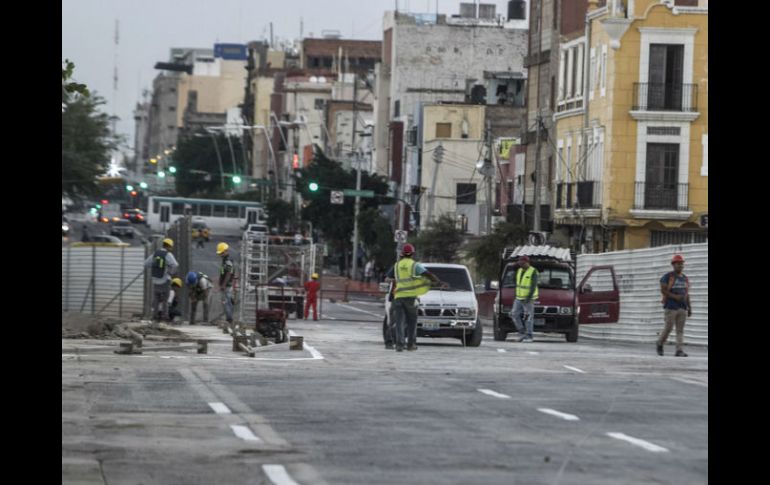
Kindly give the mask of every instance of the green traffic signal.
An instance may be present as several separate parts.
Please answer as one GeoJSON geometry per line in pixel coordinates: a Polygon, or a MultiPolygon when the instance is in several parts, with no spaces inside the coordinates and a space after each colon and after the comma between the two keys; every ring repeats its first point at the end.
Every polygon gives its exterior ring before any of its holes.
{"type": "Polygon", "coordinates": [[[140,188],[145,189],[148,187],[148,184],[144,182],[140,182],[140,185],[139,183],[140,188]]]}
{"type": "Polygon", "coordinates": [[[319,185],[315,182],[310,182],[308,185],[308,187],[311,192],[315,192],[318,191],[319,187],[319,185]]]}
{"type": "Polygon", "coordinates": [[[239,176],[236,175],[232,177],[232,180],[234,184],[240,184],[242,180],[240,176],[239,176]]]}
{"type": "Polygon", "coordinates": [[[158,177],[163,178],[165,177],[165,172],[163,171],[159,171],[157,174],[158,177]]]}
{"type": "Polygon", "coordinates": [[[176,169],[174,166],[170,166],[169,168],[169,172],[173,174],[175,174],[177,170],[176,169]]]}
{"type": "Polygon", "coordinates": [[[130,192],[134,190],[134,187],[131,185],[126,185],[126,190],[130,192]]]}

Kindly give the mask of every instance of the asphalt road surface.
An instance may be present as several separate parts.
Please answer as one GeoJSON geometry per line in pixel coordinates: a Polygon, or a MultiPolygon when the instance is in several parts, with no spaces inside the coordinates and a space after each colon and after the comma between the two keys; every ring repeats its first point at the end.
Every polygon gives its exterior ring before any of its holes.
{"type": "Polygon", "coordinates": [[[214,326],[177,327],[194,337],[214,339],[206,356],[191,350],[150,352],[152,346],[170,344],[146,341],[143,355],[115,355],[116,341],[62,340],[62,483],[155,484],[268,483],[279,484],[703,484],[708,482],[708,356],[706,348],[688,347],[689,358],[673,358],[673,347],[666,347],[666,357],[656,356],[654,345],[631,345],[583,339],[570,345],[560,336],[535,335],[535,343],[494,342],[488,325],[481,348],[464,348],[458,340],[419,339],[417,352],[385,350],[381,340],[382,304],[378,302],[323,303],[322,321],[289,320],[289,329],[304,338],[304,350],[290,351],[287,344],[259,347],[254,358],[233,351],[230,337],[214,326]]]}

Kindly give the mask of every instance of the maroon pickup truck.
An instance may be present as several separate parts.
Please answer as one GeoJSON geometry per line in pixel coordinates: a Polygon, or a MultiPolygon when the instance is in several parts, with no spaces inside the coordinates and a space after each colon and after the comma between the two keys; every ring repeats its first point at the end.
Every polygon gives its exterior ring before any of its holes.
{"type": "Polygon", "coordinates": [[[549,246],[519,246],[504,249],[501,260],[500,281],[491,283],[493,288],[497,286],[497,295],[495,299],[493,321],[493,331],[494,341],[505,341],[507,334],[516,331],[510,314],[516,289],[515,271],[519,268],[518,257],[525,255],[530,258],[530,264],[536,268],[539,274],[538,283],[539,298],[535,301],[534,312],[534,332],[563,333],[568,342],[577,342],[580,324],[614,323],[618,321],[620,306],[618,285],[613,266],[592,266],[580,283],[576,285],[576,265],[574,257],[568,249],[556,248],[549,246]]]}

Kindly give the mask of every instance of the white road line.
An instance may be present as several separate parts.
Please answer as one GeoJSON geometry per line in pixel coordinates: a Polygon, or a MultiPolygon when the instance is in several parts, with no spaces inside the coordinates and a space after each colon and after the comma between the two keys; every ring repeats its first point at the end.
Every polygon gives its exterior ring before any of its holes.
{"type": "Polygon", "coordinates": [[[647,441],[629,436],[622,433],[614,432],[608,432],[607,435],[613,438],[621,440],[626,441],[632,444],[643,448],[648,451],[653,452],[668,452],[669,450],[665,448],[647,441]]]}
{"type": "Polygon", "coordinates": [[[336,303],[337,305],[357,311],[363,313],[377,317],[384,317],[384,313],[378,314],[377,314],[351,306],[340,303],[336,303]]]}
{"type": "Polygon", "coordinates": [[[507,351],[504,349],[499,348],[499,349],[496,350],[501,353],[505,353],[507,351]]]}
{"type": "Polygon", "coordinates": [[[323,319],[326,319],[337,320],[337,318],[329,316],[330,315],[321,315],[322,320],[323,319]]]}
{"type": "Polygon", "coordinates": [[[578,368],[566,365],[563,365],[563,367],[576,372],[585,374],[586,372],[578,368]]]}
{"type": "Polygon", "coordinates": [[[479,392],[495,397],[503,399],[510,399],[510,396],[503,394],[487,389],[477,389],[479,392]]]}
{"type": "Polygon", "coordinates": [[[208,405],[213,409],[215,413],[220,414],[231,414],[231,412],[229,408],[223,403],[219,402],[209,402],[208,405]]]}
{"type": "Polygon", "coordinates": [[[527,351],[528,354],[533,355],[539,355],[539,352],[533,351],[527,351]]]}
{"type": "Polygon", "coordinates": [[[269,464],[264,464],[263,468],[270,481],[276,485],[300,485],[291,478],[286,470],[283,465],[269,464]]]}
{"type": "Polygon", "coordinates": [[[553,415],[566,420],[571,421],[575,421],[579,420],[579,417],[571,414],[564,413],[548,408],[538,408],[538,411],[548,414],[553,415]]]}
{"type": "Polygon", "coordinates": [[[255,441],[260,442],[262,441],[259,437],[255,436],[251,430],[247,427],[242,425],[231,425],[231,428],[236,435],[240,438],[246,441],[255,441]]]}
{"type": "MultiPolygon", "coordinates": [[[[309,351],[313,357],[313,359],[315,359],[319,360],[324,359],[324,358],[320,352],[319,352],[313,347],[303,342],[303,347],[309,351]]],[[[296,334],[293,330],[289,330],[289,336],[296,336],[296,334]]]]}

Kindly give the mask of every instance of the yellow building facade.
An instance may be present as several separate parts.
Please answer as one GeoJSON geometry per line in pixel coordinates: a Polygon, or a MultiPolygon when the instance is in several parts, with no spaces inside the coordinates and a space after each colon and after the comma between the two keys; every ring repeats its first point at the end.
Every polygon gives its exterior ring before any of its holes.
{"type": "Polygon", "coordinates": [[[588,25],[583,36],[561,42],[556,94],[555,133],[547,138],[555,147],[554,198],[555,238],[567,244],[594,252],[707,241],[708,186],[708,0],[693,1],[623,0],[598,9],[595,1],[588,1],[588,25]]]}

